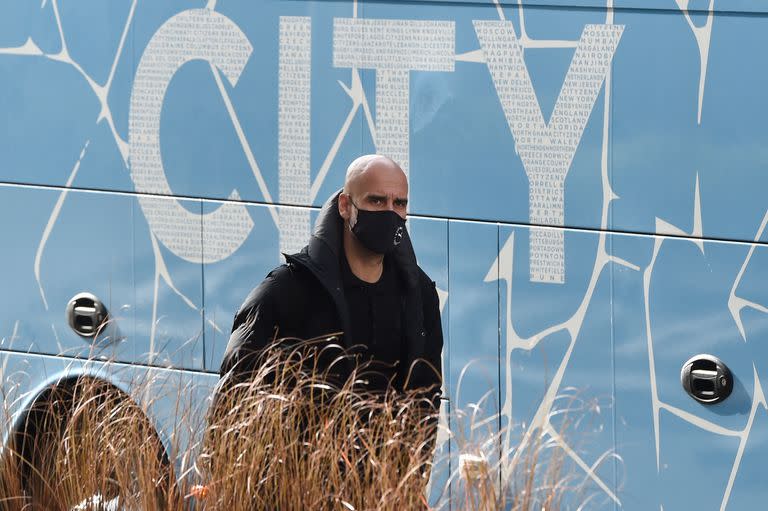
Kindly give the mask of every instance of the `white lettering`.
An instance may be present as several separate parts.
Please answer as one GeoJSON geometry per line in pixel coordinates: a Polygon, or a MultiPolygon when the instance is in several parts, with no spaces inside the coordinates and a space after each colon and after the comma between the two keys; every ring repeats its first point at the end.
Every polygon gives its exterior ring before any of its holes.
{"type": "MultiPolygon", "coordinates": [[[[549,122],[545,124],[523,56],[522,48],[510,21],[474,21],[474,26],[509,126],[529,180],[529,211],[531,223],[556,226],[564,226],[564,181],[623,31],[623,25],[586,25],[583,31],[549,122]]],[[[562,232],[554,229],[531,230],[530,247],[530,281],[564,283],[564,241],[562,232]]]]}
{"type": "Polygon", "coordinates": [[[376,126],[375,143],[377,152],[387,155],[399,163],[405,172],[409,173],[409,71],[434,71],[453,72],[455,61],[455,23],[447,21],[398,20],[346,18],[335,18],[334,23],[334,67],[342,67],[376,69],[376,126]]]}
{"type": "MultiPolygon", "coordinates": [[[[131,177],[138,192],[173,196],[162,165],[160,142],[160,115],[167,88],[174,74],[187,62],[197,59],[206,60],[221,70],[231,84],[235,85],[252,52],[252,47],[243,32],[228,17],[207,9],[197,9],[180,12],[162,25],[149,42],[139,62],[132,91],[129,118],[129,137],[131,177]]],[[[224,259],[236,251],[251,232],[253,223],[244,205],[226,202],[214,211],[204,215],[187,210],[176,200],[156,200],[139,196],[139,202],[152,231],[167,248],[180,257],[192,262],[202,262],[204,245],[206,264],[224,259]]],[[[232,200],[240,200],[236,189],[228,196],[232,200]]]]}
{"type": "MultiPolygon", "coordinates": [[[[311,184],[310,179],[310,119],[311,75],[311,17],[281,17],[279,36],[280,45],[279,66],[279,197],[282,204],[309,205],[311,184]]],[[[305,208],[283,208],[279,214],[280,251],[289,254],[299,251],[308,241],[310,234],[310,211],[305,208]]]]}

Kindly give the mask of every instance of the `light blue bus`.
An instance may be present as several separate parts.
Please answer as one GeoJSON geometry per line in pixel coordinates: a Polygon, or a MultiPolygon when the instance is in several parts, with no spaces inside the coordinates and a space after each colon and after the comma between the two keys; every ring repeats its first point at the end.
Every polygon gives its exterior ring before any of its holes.
{"type": "MultiPolygon", "coordinates": [[[[444,329],[445,417],[480,401],[502,459],[535,429],[543,431],[596,496],[586,507],[616,510],[760,510],[768,497],[762,454],[768,453],[768,406],[761,382],[768,381],[768,290],[767,203],[766,67],[759,52],[768,46],[765,4],[752,0],[412,0],[145,0],[0,2],[0,347],[6,412],[14,416],[62,375],[89,374],[129,391],[137,376],[151,375],[162,398],[151,417],[163,439],[174,426],[172,389],[182,389],[204,416],[237,306],[266,273],[306,242],[320,206],[341,184],[347,164],[358,155],[377,151],[396,159],[410,176],[409,227],[420,264],[438,285],[444,329]],[[577,392],[585,413],[598,418],[563,437],[557,396],[577,392]],[[109,327],[93,333],[105,316],[109,327]]],[[[439,444],[455,473],[463,446],[443,435],[439,444]]]]}

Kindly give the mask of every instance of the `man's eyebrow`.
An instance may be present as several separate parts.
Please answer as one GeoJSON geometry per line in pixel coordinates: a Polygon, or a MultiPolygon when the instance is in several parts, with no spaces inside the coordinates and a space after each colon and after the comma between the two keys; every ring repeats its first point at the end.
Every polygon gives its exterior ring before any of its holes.
{"type": "MultiPolygon", "coordinates": [[[[379,193],[370,193],[365,196],[365,200],[373,201],[374,200],[387,201],[387,195],[379,193]]],[[[408,200],[407,196],[405,197],[395,197],[393,201],[399,204],[407,204],[408,200]]]]}

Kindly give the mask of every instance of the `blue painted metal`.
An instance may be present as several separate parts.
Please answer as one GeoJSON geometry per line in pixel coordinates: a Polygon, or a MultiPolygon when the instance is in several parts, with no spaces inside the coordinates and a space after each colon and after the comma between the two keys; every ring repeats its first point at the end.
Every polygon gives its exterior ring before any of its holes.
{"type": "MultiPolygon", "coordinates": [[[[748,53],[766,47],[765,6],[755,1],[652,0],[458,1],[169,1],[59,2],[0,4],[0,282],[0,333],[4,384],[30,396],[52,373],[82,367],[89,355],[126,363],[124,371],[170,373],[202,389],[190,394],[203,409],[218,368],[236,307],[282,256],[304,244],[322,202],[341,186],[347,164],[360,153],[388,152],[407,167],[411,184],[410,229],[420,262],[437,284],[443,309],[445,389],[454,432],[469,433],[457,414],[488,393],[482,416],[499,441],[485,447],[490,460],[505,460],[538,427],[566,454],[569,469],[582,478],[593,509],[758,509],[767,496],[761,456],[768,433],[764,392],[768,298],[762,285],[768,271],[764,165],[765,67],[748,53]],[[727,363],[737,379],[732,396],[714,407],[699,404],[685,394],[678,378],[682,364],[697,353],[713,353],[727,363]],[[106,303],[114,323],[94,347],[70,330],[63,315],[68,299],[80,291],[91,291],[106,303]],[[557,411],[571,404],[584,419],[568,425],[557,411]]],[[[441,446],[455,474],[466,445],[455,439],[441,446]]],[[[118,372],[99,369],[97,373],[123,384],[118,372]]],[[[444,469],[436,486],[446,485],[449,475],[444,469]]]]}

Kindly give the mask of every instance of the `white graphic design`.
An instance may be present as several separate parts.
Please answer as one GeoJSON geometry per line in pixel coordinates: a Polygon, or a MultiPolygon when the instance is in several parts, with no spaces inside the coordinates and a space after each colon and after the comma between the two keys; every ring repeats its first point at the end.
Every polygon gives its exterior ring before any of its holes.
{"type": "MultiPolygon", "coordinates": [[[[279,97],[279,196],[281,203],[305,205],[310,203],[310,98],[311,74],[311,17],[280,17],[279,97]]],[[[283,208],[279,214],[280,252],[291,254],[298,251],[306,244],[310,234],[310,210],[303,208],[283,208]]]]}
{"type": "MultiPolygon", "coordinates": [[[[32,57],[44,57],[52,61],[65,63],[73,68],[82,76],[97,98],[101,106],[97,124],[104,120],[108,123],[112,135],[124,161],[127,163],[128,153],[128,145],[125,141],[116,131],[108,99],[118,63],[122,53],[127,35],[134,16],[137,0],[132,2],[121,36],[116,53],[111,65],[109,75],[105,84],[101,85],[88,75],[82,67],[70,57],[58,7],[58,0],[51,0],[51,7],[55,18],[60,46],[58,54],[45,54],[38,46],[30,36],[22,46],[7,48],[0,48],[0,55],[12,55],[32,57]]],[[[80,163],[90,142],[86,141],[77,163],[70,174],[65,187],[61,192],[47,224],[36,252],[34,267],[35,276],[44,305],[47,310],[48,306],[40,274],[40,264],[48,238],[55,226],[60,212],[67,197],[69,188],[78,172],[80,163]]]]}
{"type": "MultiPolygon", "coordinates": [[[[740,269],[729,294],[728,305],[729,310],[738,328],[743,340],[746,342],[746,332],[741,317],[741,311],[745,308],[750,308],[764,313],[768,313],[768,308],[764,305],[742,298],[736,295],[737,289],[742,280],[744,273],[752,258],[757,245],[752,244],[745,260],[740,269]]],[[[766,211],[754,239],[755,243],[758,243],[762,237],[768,222],[768,211],[766,211]]]]}
{"type": "MultiPolygon", "coordinates": [[[[651,308],[650,287],[654,269],[664,241],[669,238],[656,236],[651,262],[643,273],[643,286],[646,336],[649,364],[657,472],[660,472],[661,447],[660,438],[660,412],[663,410],[701,429],[717,435],[739,437],[739,444],[720,506],[720,511],[726,509],[756,414],[760,406],[768,411],[768,405],[756,368],[753,363],[753,373],[754,385],[750,410],[745,427],[741,430],[728,429],[663,401],[659,398],[655,366],[654,343],[651,325],[651,308]]],[[[701,203],[699,193],[699,183],[697,175],[695,190],[693,232],[689,233],[661,219],[656,218],[656,232],[685,237],[697,246],[703,255],[704,247],[702,236],[701,203]]],[[[756,245],[752,245],[748,255],[733,285],[728,305],[742,335],[746,339],[740,317],[740,310],[744,307],[752,307],[762,311],[759,305],[737,297],[734,293],[756,245]]],[[[765,226],[765,218],[754,240],[758,241],[765,226]]]]}
{"type": "Polygon", "coordinates": [[[334,67],[376,69],[376,129],[373,137],[377,151],[396,160],[407,174],[410,168],[409,95],[410,71],[454,72],[455,58],[455,23],[445,21],[393,20],[375,19],[337,18],[334,22],[334,67]]]}
{"type": "MultiPolygon", "coordinates": [[[[539,225],[564,226],[564,181],[621,36],[624,27],[612,25],[587,25],[583,31],[549,122],[545,124],[522,53],[522,48],[511,21],[475,21],[474,26],[520,156],[529,179],[530,222],[539,225]]],[[[564,240],[562,230],[539,229],[531,231],[530,246],[530,281],[564,283],[564,240]]]]}
{"type": "MultiPolygon", "coordinates": [[[[590,467],[556,432],[550,421],[557,394],[562,390],[562,381],[581,330],[598,281],[605,267],[610,263],[618,264],[639,272],[639,267],[606,253],[606,234],[601,231],[596,260],[587,290],[579,306],[572,316],[562,323],[551,326],[527,338],[521,338],[517,333],[512,321],[514,236],[514,231],[500,249],[499,256],[490,269],[485,279],[486,283],[501,279],[505,284],[505,325],[506,337],[504,358],[500,362],[508,368],[505,382],[502,382],[505,394],[500,413],[502,417],[511,422],[513,393],[512,354],[514,350],[532,350],[543,340],[555,333],[562,331],[569,333],[570,342],[565,355],[561,361],[542,401],[524,435],[520,445],[516,449],[512,437],[513,430],[509,426],[504,432],[502,470],[502,477],[506,480],[511,477],[513,469],[518,461],[516,453],[524,452],[537,428],[541,428],[562,448],[611,499],[620,504],[618,497],[609,489],[608,485],[595,474],[594,467],[590,467]]],[[[604,202],[605,211],[609,201],[604,202]]]]}
{"type": "Polygon", "coordinates": [[[100,123],[103,119],[107,122],[118,149],[126,163],[128,156],[128,143],[118,134],[114,124],[112,113],[108,103],[108,99],[117,67],[135,11],[137,0],[132,2],[116,53],[106,83],[102,85],[98,83],[86,73],[82,66],[71,58],[68,48],[58,7],[58,0],[52,0],[51,4],[59,37],[60,49],[57,54],[48,54],[43,52],[30,36],[22,46],[7,48],[0,48],[0,55],[13,55],[37,57],[42,56],[52,61],[60,62],[68,65],[75,69],[83,78],[99,101],[101,110],[96,122],[100,123]]]}
{"type": "Polygon", "coordinates": [[[702,26],[697,26],[694,22],[688,9],[689,5],[689,0],[675,0],[696,40],[699,52],[700,62],[699,82],[698,91],[698,106],[697,123],[701,124],[703,101],[709,53],[714,16],[714,0],[710,0],[707,12],[706,23],[702,26]]]}
{"type": "MultiPolygon", "coordinates": [[[[135,13],[138,0],[132,0],[121,34],[120,40],[110,67],[109,76],[103,85],[96,82],[84,69],[81,64],[72,59],[69,54],[68,47],[58,6],[58,0],[51,0],[50,4],[56,24],[60,46],[59,52],[55,54],[44,53],[30,37],[22,46],[9,48],[0,48],[0,54],[33,57],[43,57],[49,60],[66,64],[74,69],[81,75],[100,103],[101,109],[96,124],[106,121],[108,125],[116,146],[127,167],[128,160],[128,144],[117,132],[108,100],[116,72],[135,13]]],[[[60,212],[69,196],[69,191],[79,170],[79,165],[90,142],[86,141],[80,155],[78,162],[72,170],[51,214],[36,252],[34,266],[35,276],[44,306],[49,308],[43,285],[40,267],[48,239],[57,223],[60,212]]],[[[153,309],[153,325],[157,317],[159,278],[163,279],[175,293],[179,295],[189,307],[199,312],[200,310],[191,300],[178,291],[166,269],[162,253],[158,250],[155,235],[150,234],[155,256],[155,279],[153,309]]],[[[56,333],[55,324],[51,326],[60,353],[64,353],[64,349],[56,333]]],[[[154,327],[149,344],[154,347],[154,327]]],[[[212,321],[207,320],[216,330],[221,331],[212,321]]],[[[44,1],[41,9],[47,5],[44,1]]],[[[218,78],[218,71],[214,76],[218,78]]]]}
{"type": "MultiPolygon", "coordinates": [[[[237,26],[225,16],[206,9],[183,11],[170,19],[155,33],[146,47],[137,70],[132,92],[129,125],[130,163],[131,175],[138,192],[173,196],[163,168],[160,144],[160,115],[167,88],[176,71],[191,60],[200,59],[207,61],[221,70],[234,87],[253,49],[247,38],[237,26]]],[[[139,202],[153,232],[161,242],[177,255],[191,262],[202,262],[203,244],[206,248],[205,260],[209,263],[224,259],[237,250],[251,231],[253,223],[244,205],[235,203],[224,203],[215,211],[205,215],[206,230],[202,229],[202,214],[189,211],[177,201],[158,201],[139,196],[139,202]],[[225,231],[228,236],[216,236],[225,231]]],[[[239,193],[234,189],[229,200],[239,200],[239,193]]]]}
{"type": "MultiPolygon", "coordinates": [[[[344,65],[351,68],[349,82],[339,83],[351,100],[348,113],[323,161],[310,184],[309,140],[310,18],[280,18],[280,64],[279,201],[304,204],[313,203],[356,114],[361,107],[379,152],[385,152],[409,166],[408,94],[409,69],[452,71],[454,61],[487,63],[531,184],[531,216],[533,222],[533,185],[562,201],[562,181],[551,175],[533,176],[536,140],[548,143],[564,179],[573,156],[562,148],[576,148],[602,83],[605,79],[601,164],[602,208],[598,248],[593,273],[580,304],[569,319],[525,338],[519,337],[512,323],[512,289],[514,237],[507,238],[486,280],[501,279],[506,287],[506,362],[508,367],[512,349],[530,350],[554,332],[568,332],[570,344],[528,430],[540,426],[611,499],[619,501],[615,489],[596,475],[599,461],[584,460],[548,422],[556,394],[561,388],[598,281],[609,262],[637,270],[641,269],[606,252],[608,206],[616,198],[608,178],[608,156],[611,82],[610,63],[622,28],[613,26],[613,1],[606,3],[608,28],[598,28],[588,43],[586,28],[580,41],[536,40],[526,34],[523,3],[504,8],[499,0],[492,0],[502,21],[506,10],[515,9],[519,39],[512,28],[496,22],[477,22],[475,26],[482,48],[454,56],[454,30],[452,22],[373,20],[341,20],[334,36],[334,58],[347,59],[344,65]],[[577,99],[561,97],[547,127],[532,91],[522,54],[527,48],[554,48],[605,49],[603,57],[583,58],[583,70],[577,70],[576,54],[571,64],[577,99]],[[375,124],[356,68],[376,69],[377,116],[375,124]],[[397,35],[397,41],[382,36],[382,27],[412,27],[397,35]],[[501,35],[488,33],[488,24],[496,23],[501,35]],[[570,119],[557,131],[557,115],[570,119]],[[520,136],[513,121],[529,122],[519,127],[520,136]],[[587,106],[578,102],[594,96],[587,106]],[[485,25],[485,41],[480,35],[485,25]]],[[[155,45],[170,45],[141,62],[131,102],[131,163],[144,157],[144,174],[137,177],[150,193],[171,194],[159,158],[160,150],[156,127],[145,123],[157,122],[165,88],[177,69],[192,57],[207,60],[252,171],[267,204],[274,203],[223,83],[220,70],[234,87],[252,49],[238,28],[223,16],[213,12],[189,11],[169,20],[152,40],[155,45]],[[139,90],[140,78],[145,79],[145,90],[139,90]]],[[[160,241],[178,255],[198,262],[203,245],[205,263],[225,258],[234,252],[251,229],[251,220],[238,204],[228,204],[205,218],[205,234],[200,233],[201,215],[184,209],[176,219],[180,206],[172,197],[145,198],[142,204],[151,226],[150,240],[155,258],[153,326],[158,318],[158,288],[165,282],[191,309],[200,309],[176,289],[162,256],[160,241]],[[168,241],[174,237],[191,239],[189,244],[168,241]]],[[[657,237],[650,265],[643,269],[646,339],[650,365],[651,401],[657,463],[663,453],[659,439],[661,410],[711,434],[740,439],[719,508],[727,507],[741,463],[757,412],[768,407],[755,367],[751,406],[743,427],[729,429],[661,401],[657,387],[651,327],[651,282],[664,238],[657,237]]],[[[0,55],[38,59],[76,71],[101,107],[97,125],[105,120],[122,158],[127,162],[129,145],[116,131],[108,101],[115,73],[133,18],[137,1],[131,3],[107,80],[98,84],[69,53],[66,40],[57,0],[42,4],[52,11],[61,46],[50,51],[43,38],[0,50],[0,55]]],[[[675,0],[681,12],[680,29],[693,31],[700,61],[698,119],[700,124],[714,12],[714,0],[709,0],[705,25],[695,26],[687,0],[675,0]]],[[[68,177],[41,235],[33,269],[44,305],[48,307],[43,284],[52,285],[48,276],[40,274],[51,248],[46,248],[79,170],[79,163],[67,163],[68,177]]],[[[563,240],[560,229],[535,228],[531,230],[531,272],[537,264],[533,244],[553,243],[551,260],[542,262],[536,273],[543,281],[562,282],[563,240]]],[[[741,315],[745,308],[767,313],[768,306],[739,297],[739,287],[756,248],[752,245],[728,297],[728,306],[743,339],[747,338],[741,315]]],[[[695,189],[693,230],[689,233],[658,218],[655,232],[686,237],[704,251],[698,178],[695,189]]],[[[299,232],[309,232],[308,216],[278,217],[277,207],[268,207],[281,234],[281,249],[299,242],[299,232]]],[[[513,375],[507,370],[502,414],[511,421],[513,375]]],[[[768,221],[767,212],[754,236],[757,243],[762,237],[768,221]]],[[[503,447],[507,454],[515,451],[508,435],[503,447]]],[[[446,305],[447,293],[438,289],[441,309],[446,305]]],[[[81,160],[89,148],[86,136],[81,143],[81,160]]],[[[11,342],[18,336],[19,320],[14,323],[11,342]]],[[[571,95],[567,78],[560,96],[571,95]]],[[[63,352],[55,326],[51,325],[54,338],[63,352]]],[[[151,352],[155,351],[155,331],[151,332],[151,352]]],[[[216,8],[216,0],[209,0],[208,9],[216,8]]],[[[357,18],[357,2],[352,3],[353,14],[357,18]]],[[[140,168],[133,166],[134,180],[140,168]]]]}
{"type": "Polygon", "coordinates": [[[61,209],[66,199],[73,182],[79,170],[82,160],[86,153],[91,140],[87,140],[71,172],[64,189],[59,195],[56,203],[47,223],[36,252],[34,263],[34,273],[45,309],[48,310],[49,306],[46,297],[41,277],[41,271],[40,267],[45,247],[61,211],[61,209]]]}
{"type": "MultiPolygon", "coordinates": [[[[533,439],[537,429],[541,428],[603,491],[612,500],[620,506],[621,502],[606,482],[599,478],[595,471],[602,458],[589,465],[557,432],[550,422],[551,415],[557,395],[562,389],[562,383],[599,279],[608,264],[613,263],[639,272],[639,267],[615,256],[609,255],[606,249],[608,214],[611,202],[617,198],[612,189],[609,178],[607,153],[610,125],[610,85],[611,75],[610,68],[605,72],[606,90],[604,101],[601,170],[602,200],[601,225],[595,262],[587,288],[581,302],[571,317],[561,323],[553,325],[527,338],[521,338],[516,331],[512,318],[513,299],[514,233],[505,241],[485,278],[486,283],[501,280],[505,283],[505,339],[503,357],[499,362],[508,368],[505,381],[500,383],[504,391],[504,399],[499,414],[511,424],[513,420],[512,411],[512,402],[514,395],[512,367],[512,354],[514,350],[533,350],[540,341],[557,332],[564,331],[568,333],[570,340],[566,353],[558,365],[557,370],[523,437],[518,445],[513,445],[512,428],[508,427],[503,433],[501,470],[503,480],[508,480],[518,460],[517,455],[523,452],[533,439]]],[[[610,0],[605,24],[613,26],[612,4],[610,0]]],[[[548,41],[537,41],[538,47],[547,47],[548,41]]],[[[562,46],[563,41],[554,41],[555,45],[562,46]]],[[[555,230],[531,228],[530,230],[555,230]]],[[[523,76],[530,80],[526,72],[523,76]]],[[[535,111],[540,112],[537,104],[535,111]]],[[[504,15],[500,7],[499,14],[504,15]]]]}

